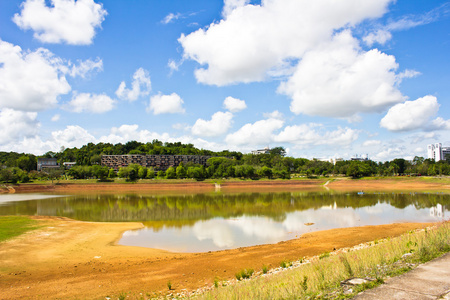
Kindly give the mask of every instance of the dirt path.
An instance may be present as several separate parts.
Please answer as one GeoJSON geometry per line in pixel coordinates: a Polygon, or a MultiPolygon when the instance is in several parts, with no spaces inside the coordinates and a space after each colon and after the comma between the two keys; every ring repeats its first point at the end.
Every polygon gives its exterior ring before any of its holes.
{"type": "Polygon", "coordinates": [[[425,224],[410,223],[340,229],[305,234],[301,238],[272,245],[266,245],[207,253],[191,254],[177,254],[153,249],[115,245],[124,230],[142,228],[142,223],[90,223],[61,218],[38,218],[44,227],[13,240],[0,244],[0,299],[103,299],[108,296],[117,296],[123,292],[130,293],[131,298],[146,297],[160,291],[168,292],[167,284],[170,280],[176,293],[184,289],[194,289],[212,285],[215,278],[222,279],[233,279],[235,273],[244,268],[253,268],[258,272],[264,264],[277,268],[283,259],[296,260],[302,257],[316,255],[339,248],[352,246],[377,239],[399,235],[407,231],[429,225],[425,224]]]}

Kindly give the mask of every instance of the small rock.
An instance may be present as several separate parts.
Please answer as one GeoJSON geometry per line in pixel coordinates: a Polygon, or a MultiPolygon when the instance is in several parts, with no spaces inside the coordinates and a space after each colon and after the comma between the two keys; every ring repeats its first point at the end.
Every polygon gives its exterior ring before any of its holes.
{"type": "Polygon", "coordinates": [[[345,280],[341,282],[341,285],[354,285],[352,286],[358,285],[369,282],[369,280],[361,278],[352,278],[345,280]]]}

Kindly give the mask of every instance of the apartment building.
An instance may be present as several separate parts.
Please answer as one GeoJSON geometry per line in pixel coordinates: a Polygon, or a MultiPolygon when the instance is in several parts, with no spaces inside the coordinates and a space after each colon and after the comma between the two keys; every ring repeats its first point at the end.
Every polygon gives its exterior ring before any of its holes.
{"type": "Polygon", "coordinates": [[[436,143],[434,144],[430,144],[427,146],[428,158],[433,160],[437,162],[437,161],[444,160],[447,158],[445,157],[450,157],[450,147],[442,147],[442,144],[440,143],[436,143]]]}
{"type": "Polygon", "coordinates": [[[125,167],[131,164],[137,164],[148,168],[152,167],[156,170],[161,170],[165,171],[170,167],[177,167],[181,163],[185,164],[190,163],[198,164],[206,166],[207,164],[207,160],[212,156],[188,155],[145,155],[136,154],[132,155],[102,155],[101,162],[102,166],[106,166],[115,170],[117,170],[121,167],[125,167]]]}

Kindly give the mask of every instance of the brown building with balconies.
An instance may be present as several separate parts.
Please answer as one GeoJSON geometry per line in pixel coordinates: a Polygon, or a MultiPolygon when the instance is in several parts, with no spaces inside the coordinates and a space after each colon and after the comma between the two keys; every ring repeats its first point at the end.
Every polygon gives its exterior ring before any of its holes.
{"type": "Polygon", "coordinates": [[[207,166],[207,160],[212,156],[188,155],[149,155],[132,154],[128,155],[103,155],[101,158],[101,162],[102,166],[107,166],[108,168],[112,168],[117,171],[121,167],[125,167],[131,164],[137,164],[149,168],[151,167],[156,170],[161,170],[165,171],[170,167],[176,167],[182,162],[183,164],[190,163],[198,164],[202,165],[207,166]]]}

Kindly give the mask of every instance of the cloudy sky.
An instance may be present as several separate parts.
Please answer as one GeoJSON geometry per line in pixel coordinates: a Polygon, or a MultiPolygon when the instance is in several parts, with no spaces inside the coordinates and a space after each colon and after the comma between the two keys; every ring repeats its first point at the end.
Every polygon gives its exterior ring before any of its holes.
{"type": "Polygon", "coordinates": [[[48,151],[58,151],[63,147],[79,147],[90,142],[126,143],[131,140],[146,142],[158,139],[162,141],[192,143],[200,149],[248,151],[258,148],[284,146],[290,156],[312,158],[349,157],[368,154],[371,159],[380,161],[426,155],[426,144],[438,142],[450,147],[450,1],[381,0],[224,0],[135,0],[131,1],[93,0],[0,0],[0,150],[42,154],[48,151]]]}

